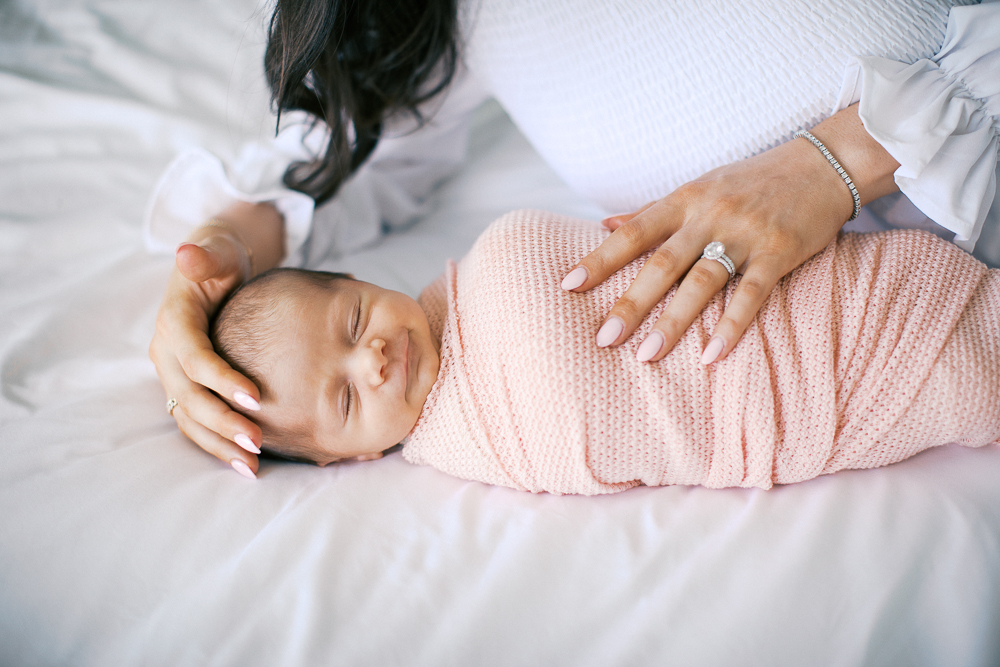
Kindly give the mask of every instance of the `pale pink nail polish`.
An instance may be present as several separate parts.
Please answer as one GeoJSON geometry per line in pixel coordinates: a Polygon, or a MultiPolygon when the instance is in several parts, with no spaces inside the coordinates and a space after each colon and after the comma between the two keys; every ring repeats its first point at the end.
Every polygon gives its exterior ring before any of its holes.
{"type": "Polygon", "coordinates": [[[585,267],[578,267],[565,276],[561,284],[561,288],[565,290],[572,290],[578,288],[587,280],[589,273],[585,267]]]}
{"type": "Polygon", "coordinates": [[[245,392],[238,391],[233,394],[233,400],[238,404],[246,409],[254,411],[260,410],[260,405],[258,401],[245,392]]]}
{"type": "Polygon", "coordinates": [[[644,362],[650,360],[659,353],[664,343],[664,336],[658,331],[653,331],[641,344],[638,349],[636,355],[637,361],[644,362]]]}
{"type": "Polygon", "coordinates": [[[704,350],[700,363],[703,365],[708,365],[716,361],[723,350],[725,346],[725,342],[720,336],[715,336],[709,343],[704,350]]]}
{"type": "Polygon", "coordinates": [[[257,479],[256,475],[253,472],[241,459],[232,459],[230,462],[231,466],[241,475],[250,479],[257,479]]]}
{"type": "Polygon", "coordinates": [[[239,446],[248,451],[255,454],[260,454],[261,450],[254,444],[251,438],[244,434],[236,434],[233,439],[239,446]]]}
{"type": "Polygon", "coordinates": [[[624,329],[624,322],[619,318],[613,316],[607,320],[597,333],[596,340],[597,346],[602,348],[611,345],[621,334],[624,329]]]}

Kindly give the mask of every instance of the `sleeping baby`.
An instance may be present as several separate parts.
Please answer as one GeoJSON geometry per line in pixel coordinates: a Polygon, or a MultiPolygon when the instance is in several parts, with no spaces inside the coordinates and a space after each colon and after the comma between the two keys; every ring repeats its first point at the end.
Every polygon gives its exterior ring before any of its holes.
{"type": "Polygon", "coordinates": [[[850,468],[868,468],[900,461],[928,447],[953,442],[975,447],[1000,441],[1000,270],[991,271],[956,247],[922,231],[842,236],[779,283],[737,346],[713,367],[700,364],[701,354],[735,286],[734,281],[712,301],[670,353],[658,363],[638,362],[635,350],[674,293],[670,292],[633,337],[618,348],[596,348],[592,338],[607,312],[632,281],[645,258],[637,260],[588,293],[562,291],[560,278],[609,234],[595,225],[540,212],[520,210],[493,222],[463,259],[421,293],[419,301],[343,275],[278,268],[238,289],[217,316],[211,335],[222,356],[261,388],[261,410],[252,415],[262,429],[264,448],[280,456],[319,463],[373,458],[402,441],[404,458],[462,478],[536,492],[594,494],[617,492],[640,484],[768,488],[850,468]]]}

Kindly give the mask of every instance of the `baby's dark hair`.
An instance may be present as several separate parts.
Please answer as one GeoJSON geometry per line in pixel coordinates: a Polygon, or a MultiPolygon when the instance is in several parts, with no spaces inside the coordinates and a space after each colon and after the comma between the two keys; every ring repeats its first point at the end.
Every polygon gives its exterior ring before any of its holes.
{"type": "MultiPolygon", "coordinates": [[[[333,280],[343,279],[354,280],[349,274],[314,271],[290,268],[276,268],[261,274],[246,283],[230,295],[217,312],[210,326],[210,339],[217,353],[234,369],[255,383],[261,391],[262,398],[273,391],[266,377],[268,358],[266,354],[277,341],[281,305],[289,295],[313,287],[327,288],[333,280]]],[[[251,418],[261,427],[263,434],[263,450],[280,457],[300,461],[314,462],[313,447],[310,433],[275,427],[251,414],[251,418]]],[[[247,414],[228,398],[223,398],[234,410],[247,414]]]]}

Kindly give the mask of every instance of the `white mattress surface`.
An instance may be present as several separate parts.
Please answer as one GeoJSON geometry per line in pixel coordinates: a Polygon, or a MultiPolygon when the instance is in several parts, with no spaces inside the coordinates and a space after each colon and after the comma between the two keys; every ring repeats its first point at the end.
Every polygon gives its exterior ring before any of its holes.
{"type": "MultiPolygon", "coordinates": [[[[179,150],[196,144],[231,158],[245,140],[267,137],[272,128],[260,66],[265,9],[245,0],[138,3],[84,0],[50,3],[11,0],[0,5],[0,560],[0,665],[1000,665],[1000,448],[943,447],[886,469],[845,473],[771,491],[641,488],[605,498],[539,496],[463,481],[405,463],[397,452],[377,462],[315,467],[264,460],[258,482],[246,480],[184,439],[163,407],[166,399],[146,351],[172,258],[148,255],[141,245],[140,223],[146,198],[162,169],[179,150]]],[[[593,219],[603,215],[560,183],[495,106],[481,109],[468,167],[438,193],[438,206],[425,221],[351,257],[331,259],[327,266],[415,295],[493,219],[512,208],[535,207],[593,219]]]]}

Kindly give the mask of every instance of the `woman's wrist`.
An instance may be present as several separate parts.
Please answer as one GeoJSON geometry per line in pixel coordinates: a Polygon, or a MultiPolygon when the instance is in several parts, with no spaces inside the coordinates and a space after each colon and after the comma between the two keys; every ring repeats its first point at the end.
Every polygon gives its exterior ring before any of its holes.
{"type": "MultiPolygon", "coordinates": [[[[867,131],[857,113],[858,104],[855,104],[842,110],[810,129],[810,133],[826,146],[852,180],[860,196],[862,206],[883,196],[898,191],[893,175],[900,165],[867,131]]],[[[844,194],[844,199],[850,203],[850,210],[853,211],[853,196],[834,168],[828,164],[827,168],[839,181],[844,194]]],[[[827,161],[821,152],[811,147],[819,160],[827,161]]]]}
{"type": "Polygon", "coordinates": [[[828,162],[838,174],[850,192],[853,202],[853,210],[848,222],[857,218],[859,214],[861,206],[861,199],[857,188],[848,174],[824,144],[808,131],[802,130],[796,132],[793,138],[805,138],[817,148],[828,162]]]}
{"type": "Polygon", "coordinates": [[[223,236],[231,241],[235,250],[244,257],[247,270],[247,279],[278,265],[284,257],[284,219],[274,206],[267,202],[254,204],[243,202],[237,202],[216,216],[207,220],[190,234],[187,241],[198,243],[213,236],[223,236]]]}
{"type": "Polygon", "coordinates": [[[245,242],[237,231],[229,224],[217,218],[212,218],[203,223],[202,227],[222,229],[229,233],[236,242],[237,246],[242,247],[248,266],[247,274],[244,280],[248,280],[258,274],[257,273],[254,260],[254,254],[252,248],[245,242]]]}

